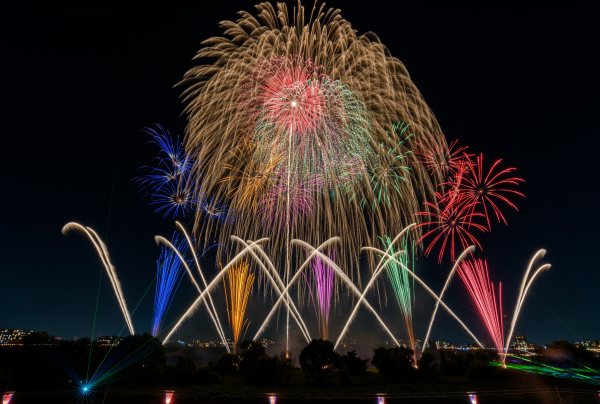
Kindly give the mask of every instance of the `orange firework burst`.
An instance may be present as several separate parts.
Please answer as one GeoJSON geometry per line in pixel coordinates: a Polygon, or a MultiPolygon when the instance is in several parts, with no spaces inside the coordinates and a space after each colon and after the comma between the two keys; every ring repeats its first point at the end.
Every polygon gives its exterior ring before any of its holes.
{"type": "Polygon", "coordinates": [[[248,140],[243,145],[237,148],[237,154],[233,152],[229,151],[237,161],[237,165],[225,164],[224,168],[230,171],[232,174],[222,179],[221,182],[232,182],[238,185],[229,191],[228,195],[233,196],[233,204],[236,209],[242,209],[249,206],[255,212],[261,198],[271,182],[274,168],[282,161],[283,153],[273,156],[267,161],[260,160],[256,161],[253,157],[253,146],[248,140]]]}

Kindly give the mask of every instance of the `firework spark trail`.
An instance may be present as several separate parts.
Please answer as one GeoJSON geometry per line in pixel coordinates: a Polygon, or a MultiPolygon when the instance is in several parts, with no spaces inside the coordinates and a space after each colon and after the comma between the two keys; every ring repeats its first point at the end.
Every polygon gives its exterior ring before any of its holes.
{"type": "MultiPolygon", "coordinates": [[[[411,291],[408,274],[391,260],[386,266],[388,276],[401,311],[404,317],[404,321],[408,339],[412,350],[416,353],[412,319],[411,295],[411,291]]],[[[402,238],[402,247],[405,254],[399,254],[399,258],[408,268],[408,237],[402,238]]],[[[396,255],[390,238],[386,235],[382,240],[384,245],[394,257],[396,255]]]]}
{"type": "MultiPolygon", "coordinates": [[[[215,287],[233,264],[239,259],[243,258],[243,256],[253,249],[261,250],[258,244],[265,241],[268,241],[268,238],[264,238],[251,243],[251,244],[246,247],[231,260],[215,277],[208,285],[208,286],[201,294],[180,319],[162,343],[165,344],[169,341],[173,333],[178,330],[183,322],[197,310],[199,306],[204,300],[206,294],[209,294],[211,289],[215,287]]],[[[274,284],[276,283],[267,271],[268,278],[274,284]]],[[[298,322],[299,327],[302,328],[301,322],[298,322]]],[[[306,342],[310,342],[310,338],[308,337],[306,342]]]]}
{"type": "MultiPolygon", "coordinates": [[[[279,303],[284,297],[283,290],[285,289],[287,299],[286,300],[286,305],[288,309],[291,308],[291,315],[298,325],[304,335],[305,339],[309,342],[311,341],[310,335],[308,329],[301,316],[298,310],[291,299],[284,284],[272,263],[261,248],[257,248],[256,251],[258,251],[261,256],[269,265],[270,272],[256,254],[253,248],[249,250],[249,254],[255,259],[259,266],[261,268],[279,296],[279,303]]],[[[247,243],[235,236],[231,236],[232,240],[239,242],[244,247],[248,247],[248,243],[253,243],[249,240],[247,243]]],[[[269,319],[274,310],[273,308],[268,318],[269,319]]],[[[267,320],[264,321],[263,326],[265,326],[267,320]]]]}
{"type": "Polygon", "coordinates": [[[497,218],[498,222],[502,221],[507,224],[506,219],[492,198],[498,199],[506,203],[511,207],[517,210],[519,209],[503,195],[505,193],[514,194],[525,197],[522,193],[511,189],[499,188],[509,185],[517,185],[525,180],[516,177],[508,178],[503,178],[503,176],[517,169],[513,168],[505,169],[497,173],[493,174],[494,169],[500,164],[502,160],[496,161],[487,174],[483,175],[483,153],[476,157],[476,162],[472,162],[469,158],[464,160],[466,169],[461,171],[459,175],[460,179],[446,184],[451,184],[456,183],[456,190],[458,197],[456,203],[462,206],[469,206],[468,210],[471,214],[478,207],[482,207],[488,226],[489,231],[491,228],[488,209],[488,204],[497,218]]]}
{"type": "Polygon", "coordinates": [[[457,270],[459,265],[465,258],[469,253],[473,254],[476,246],[470,246],[462,252],[454,264],[449,274],[442,290],[439,296],[440,300],[436,301],[434,309],[430,322],[423,344],[423,352],[427,345],[437,311],[438,311],[439,304],[450,282],[457,270]]]}
{"type": "MultiPolygon", "coordinates": [[[[185,273],[181,274],[182,264],[174,251],[163,247],[158,261],[157,262],[157,277],[153,319],[152,324],[152,336],[157,337],[177,289],[185,273]]],[[[172,239],[172,243],[185,256],[187,248],[184,240],[179,241],[175,233],[172,239]]]]}
{"type": "MultiPolygon", "coordinates": [[[[155,240],[158,245],[163,244],[167,246],[173,250],[178,257],[186,269],[189,275],[197,289],[201,297],[203,296],[203,292],[200,287],[196,281],[188,264],[177,248],[166,239],[161,236],[155,236],[155,240]]],[[[212,312],[208,304],[206,306],[210,316],[223,342],[228,352],[230,352],[229,346],[226,342],[226,338],[219,321],[217,314],[212,312]]],[[[189,240],[187,242],[191,244],[189,240]]],[[[214,304],[212,307],[214,308],[214,304]]],[[[187,239],[187,233],[186,236],[187,239]]]]}
{"type": "Polygon", "coordinates": [[[244,318],[249,297],[251,292],[255,274],[249,273],[249,266],[246,261],[242,261],[233,267],[227,274],[228,282],[223,278],[228,315],[234,338],[233,351],[235,352],[241,335],[242,339],[250,323],[246,318],[244,318]],[[227,282],[229,285],[229,293],[230,297],[228,300],[227,282]]]}
{"type": "Polygon", "coordinates": [[[550,264],[546,264],[540,267],[536,270],[531,278],[529,278],[529,275],[533,266],[537,260],[543,258],[546,253],[546,249],[539,249],[533,257],[530,262],[524,276],[522,281],[518,298],[510,328],[505,346],[507,350],[510,345],[510,341],[513,332],[524,301],[530,286],[534,280],[537,275],[543,271],[548,269],[552,266],[550,264]]]}
{"type": "Polygon", "coordinates": [[[462,262],[457,271],[470,293],[499,353],[502,363],[505,363],[504,340],[504,331],[503,326],[501,290],[501,282],[499,285],[497,299],[493,284],[489,279],[489,274],[486,260],[472,260],[462,262]]]}
{"type": "Polygon", "coordinates": [[[430,226],[435,226],[430,230],[421,236],[417,241],[418,243],[435,232],[440,231],[438,235],[434,237],[425,251],[426,256],[430,253],[439,240],[443,238],[443,240],[437,262],[441,263],[445,249],[449,239],[450,243],[449,249],[451,261],[455,262],[455,237],[461,243],[463,249],[472,243],[482,248],[478,241],[467,229],[472,226],[477,229],[485,232],[487,230],[484,226],[472,222],[473,218],[483,216],[483,214],[471,212],[471,205],[463,205],[459,206],[453,205],[440,209],[439,205],[425,202],[426,206],[434,211],[417,212],[414,216],[424,216],[428,217],[430,221],[419,224],[415,227],[430,226]]]}
{"type": "Polygon", "coordinates": [[[284,155],[278,165],[286,165],[288,141],[274,142],[289,134],[289,124],[293,123],[295,135],[310,133],[304,139],[294,136],[301,147],[293,147],[294,162],[313,162],[305,167],[324,176],[323,182],[329,189],[315,197],[321,207],[293,230],[293,235],[316,245],[323,239],[343,234],[339,249],[349,252],[340,256],[338,264],[360,285],[358,265],[360,246],[372,244],[379,234],[398,234],[423,201],[431,199],[440,181],[430,178],[414,156],[409,156],[404,165],[412,170],[407,182],[400,180],[400,194],[394,190],[378,210],[362,213],[361,200],[370,206],[376,195],[368,185],[367,172],[374,160],[345,164],[361,144],[368,146],[372,154],[383,142],[385,151],[396,148],[399,139],[392,126],[394,122],[410,122],[413,135],[397,153],[404,154],[425,136],[442,137],[439,125],[404,67],[373,34],[359,36],[348,21],[341,18],[339,10],[318,7],[313,10],[315,18],[305,19],[303,6],[291,13],[283,3],[274,8],[269,2],[258,5],[258,18],[245,11],[237,22],[224,21],[222,26],[230,38],[212,38],[204,42],[196,57],[201,60],[215,60],[215,64],[192,67],[179,84],[183,86],[188,118],[185,141],[186,151],[198,161],[193,172],[202,173],[204,191],[218,199],[231,196],[230,205],[242,211],[235,229],[202,220],[203,216],[197,213],[195,227],[198,234],[218,233],[222,244],[234,233],[244,240],[270,237],[269,256],[285,258],[281,253],[285,238],[277,237],[280,229],[263,225],[257,218],[258,200],[263,186],[246,188],[246,178],[257,180],[254,184],[270,183],[251,168],[258,165],[264,170],[278,153],[264,145],[274,144],[284,155]],[[364,184],[355,199],[349,200],[344,192],[346,179],[364,184]],[[252,146],[253,162],[229,151],[241,150],[248,141],[252,146]],[[247,103],[239,98],[248,91],[247,103]],[[314,124],[323,129],[314,132],[314,124]],[[355,144],[349,141],[353,137],[359,141],[355,144]],[[283,75],[288,70],[296,73],[283,75]]]}
{"type": "MultiPolygon", "coordinates": [[[[312,265],[313,278],[317,292],[317,299],[319,307],[318,317],[321,327],[321,337],[327,340],[329,335],[328,333],[329,315],[332,296],[334,283],[334,276],[335,272],[318,257],[317,257],[312,265]]],[[[335,252],[328,254],[330,258],[333,262],[335,259],[335,252]]]]}
{"type": "MultiPolygon", "coordinates": [[[[179,227],[181,232],[183,233],[191,251],[205,288],[207,288],[207,283],[205,278],[192,242],[183,225],[177,221],[175,223],[177,227],[179,227]]],[[[220,335],[224,344],[226,340],[224,332],[219,319],[218,314],[214,305],[211,294],[208,294],[208,298],[210,303],[210,309],[212,310],[211,317],[216,322],[217,330],[220,335]]],[[[226,343],[225,345],[227,346],[228,353],[230,351],[226,343]]],[[[205,250],[201,257],[205,254],[207,250],[205,250]]],[[[212,248],[214,246],[208,248],[212,248]]]]}
{"type": "Polygon", "coordinates": [[[484,348],[483,344],[481,343],[459,318],[438,296],[418,277],[407,267],[400,261],[399,261],[394,257],[383,251],[373,247],[363,247],[362,250],[372,251],[387,259],[392,260],[397,264],[401,266],[411,276],[421,284],[424,288],[445,310],[453,317],[454,317],[480,347],[484,348]]]}
{"type": "Polygon", "coordinates": [[[71,230],[77,230],[86,234],[92,242],[98,253],[110,279],[118,301],[128,327],[131,334],[134,335],[134,330],[130,315],[121,289],[121,285],[116,274],[115,267],[111,264],[106,246],[94,231],[90,227],[86,227],[74,222],[70,222],[63,227],[62,232],[65,236],[71,230]]]}

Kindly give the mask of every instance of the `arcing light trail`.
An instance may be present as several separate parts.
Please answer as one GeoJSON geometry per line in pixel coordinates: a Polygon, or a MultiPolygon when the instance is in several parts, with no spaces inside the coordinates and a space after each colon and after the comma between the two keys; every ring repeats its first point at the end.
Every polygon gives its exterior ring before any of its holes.
{"type": "Polygon", "coordinates": [[[507,340],[505,346],[506,348],[510,347],[510,340],[513,332],[524,301],[530,286],[538,274],[545,270],[549,269],[552,265],[548,264],[543,265],[536,270],[533,275],[529,279],[529,275],[533,266],[537,261],[538,259],[543,258],[547,250],[541,249],[534,255],[529,264],[526,271],[521,284],[518,298],[510,328],[508,334],[507,340]]]}
{"type": "Polygon", "coordinates": [[[438,310],[439,304],[445,292],[449,285],[451,280],[456,272],[460,263],[465,259],[468,254],[473,254],[476,246],[471,246],[466,249],[460,255],[454,264],[449,274],[442,290],[439,296],[439,300],[436,303],[427,331],[424,341],[423,350],[424,350],[429,341],[429,337],[431,332],[435,317],[438,310]]]}
{"type": "Polygon", "coordinates": [[[62,233],[66,235],[69,231],[74,230],[80,231],[88,236],[94,245],[111,281],[114,290],[121,309],[130,332],[133,336],[134,330],[130,315],[121,289],[121,285],[119,281],[114,267],[110,261],[107,249],[105,245],[94,231],[94,230],[89,227],[85,227],[75,222],[71,222],[63,226],[62,233]]]}
{"type": "MultiPolygon", "coordinates": [[[[175,252],[186,269],[189,275],[201,296],[204,300],[203,292],[196,281],[185,259],[173,244],[172,244],[165,238],[160,236],[156,236],[155,239],[158,244],[163,244],[171,248],[175,252]]],[[[228,351],[229,353],[229,347],[217,316],[212,303],[212,299],[210,298],[211,306],[206,306],[210,316],[221,338],[223,343],[228,351]],[[211,312],[211,308],[213,309],[211,312]]],[[[191,244],[189,237],[185,233],[187,241],[191,244]]],[[[202,272],[199,266],[198,267],[202,275],[202,272]]],[[[195,256],[193,249],[192,245],[192,252],[195,256]]],[[[204,281],[204,277],[202,276],[202,277],[204,281]]],[[[206,285],[205,290],[206,292],[206,285]]]]}

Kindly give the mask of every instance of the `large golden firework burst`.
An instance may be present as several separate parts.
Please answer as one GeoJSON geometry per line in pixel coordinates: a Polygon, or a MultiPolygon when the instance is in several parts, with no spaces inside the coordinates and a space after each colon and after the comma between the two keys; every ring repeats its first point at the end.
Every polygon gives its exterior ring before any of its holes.
{"type": "MultiPolygon", "coordinates": [[[[294,222],[290,234],[315,246],[332,236],[340,236],[338,262],[354,279],[357,272],[360,246],[377,244],[377,236],[396,234],[408,224],[416,220],[413,215],[424,201],[432,199],[437,185],[443,181],[439,175],[430,176],[411,152],[415,143],[427,136],[433,136],[445,144],[439,125],[401,61],[394,57],[373,32],[358,35],[349,22],[343,19],[340,10],[315,6],[308,16],[301,4],[290,14],[285,4],[260,3],[257,18],[243,10],[238,21],[221,21],[226,37],[215,37],[204,41],[195,59],[215,62],[197,66],[188,71],[179,85],[183,86],[188,120],[185,143],[186,149],[196,157],[198,173],[202,173],[202,191],[225,201],[236,210],[238,221],[235,226],[224,225],[216,221],[205,221],[200,213],[196,218],[195,231],[200,242],[210,243],[215,236],[224,244],[230,245],[230,235],[235,235],[245,240],[269,237],[268,251],[276,258],[284,255],[286,239],[280,227],[266,225],[258,215],[257,201],[270,183],[261,174],[274,168],[271,161],[255,161],[249,164],[241,155],[252,142],[248,116],[239,105],[240,92],[257,66],[274,57],[291,56],[300,57],[318,67],[320,74],[354,92],[369,115],[370,135],[367,140],[375,154],[380,149],[387,155],[365,162],[359,186],[353,183],[351,194],[344,189],[344,184],[328,184],[315,199],[317,203],[309,216],[294,222]],[[400,164],[409,171],[403,174],[406,180],[396,182],[397,188],[389,191],[385,203],[376,203],[377,196],[371,185],[372,171],[378,162],[389,158],[389,149],[404,157],[400,164]],[[402,134],[394,131],[393,124],[403,122],[410,126],[402,134]]],[[[278,155],[270,158],[286,161],[287,157],[278,155]]]]}

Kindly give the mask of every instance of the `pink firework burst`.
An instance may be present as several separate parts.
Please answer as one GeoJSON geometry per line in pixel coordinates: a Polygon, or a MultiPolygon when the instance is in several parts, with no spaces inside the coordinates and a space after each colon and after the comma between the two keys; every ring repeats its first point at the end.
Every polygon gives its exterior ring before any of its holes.
{"type": "Polygon", "coordinates": [[[262,217],[262,221],[281,228],[288,223],[294,223],[299,219],[301,220],[312,213],[313,209],[319,205],[313,196],[319,188],[320,182],[317,176],[303,178],[297,173],[290,173],[286,168],[282,168],[274,173],[272,184],[267,191],[260,202],[259,213],[262,217]]]}
{"type": "Polygon", "coordinates": [[[446,149],[446,142],[444,134],[440,139],[433,136],[424,136],[422,142],[415,142],[415,146],[412,150],[419,160],[418,160],[428,172],[431,176],[435,172],[440,173],[445,178],[458,171],[464,159],[469,159],[470,155],[462,152],[468,148],[468,146],[455,149],[458,140],[454,140],[446,149]]]}
{"type": "Polygon", "coordinates": [[[441,246],[437,262],[441,262],[447,246],[450,251],[450,257],[453,263],[455,260],[457,244],[459,241],[463,249],[467,248],[470,244],[475,244],[481,248],[481,245],[468,229],[471,226],[478,230],[485,232],[487,229],[483,226],[473,222],[473,218],[484,215],[480,213],[471,212],[471,205],[464,205],[460,206],[451,204],[441,209],[439,202],[437,205],[429,202],[424,202],[432,211],[415,212],[415,216],[425,216],[427,221],[415,227],[430,226],[430,230],[421,236],[417,242],[421,242],[426,238],[437,233],[428,246],[425,251],[425,256],[429,255],[437,243],[441,240],[441,246]]]}
{"type": "Polygon", "coordinates": [[[489,215],[491,209],[496,215],[498,222],[502,221],[507,224],[506,220],[497,204],[498,199],[517,210],[519,209],[504,195],[517,195],[525,197],[522,193],[506,187],[517,185],[525,180],[515,177],[507,178],[506,175],[517,169],[513,168],[509,168],[494,172],[496,168],[502,160],[495,161],[488,173],[484,175],[483,166],[483,154],[480,154],[473,163],[470,159],[464,160],[464,166],[456,176],[454,180],[444,184],[450,186],[452,190],[454,204],[468,207],[470,213],[474,212],[477,208],[483,208],[483,216],[485,216],[488,226],[489,231],[491,227],[489,215]]]}

